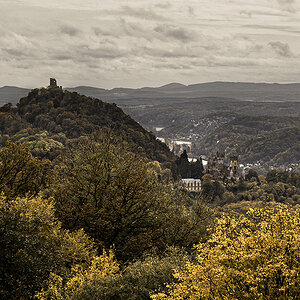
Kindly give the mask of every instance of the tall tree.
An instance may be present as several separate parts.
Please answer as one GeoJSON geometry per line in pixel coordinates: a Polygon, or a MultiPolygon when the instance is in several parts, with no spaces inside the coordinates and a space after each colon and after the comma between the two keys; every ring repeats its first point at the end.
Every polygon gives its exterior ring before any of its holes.
{"type": "Polygon", "coordinates": [[[197,179],[201,179],[204,174],[203,172],[204,170],[202,159],[201,157],[195,162],[191,162],[191,177],[197,179]]]}
{"type": "Polygon", "coordinates": [[[65,153],[57,167],[60,179],[52,188],[56,201],[57,213],[65,228],[72,230],[82,228],[100,245],[106,248],[114,245],[117,258],[123,261],[138,257],[151,248],[156,247],[163,251],[168,245],[175,245],[191,248],[197,239],[199,242],[206,233],[207,219],[209,212],[204,210],[200,213],[191,206],[185,206],[182,196],[183,192],[172,184],[165,184],[159,175],[160,166],[155,163],[150,163],[145,159],[126,150],[126,145],[118,144],[114,142],[115,137],[111,137],[104,135],[94,139],[84,140],[65,153]]]}
{"type": "Polygon", "coordinates": [[[139,156],[125,150],[126,145],[117,145],[107,136],[97,141],[88,141],[80,142],[72,149],[66,151],[59,164],[58,172],[61,179],[56,186],[53,186],[57,207],[57,212],[65,227],[73,230],[82,228],[101,245],[107,247],[115,244],[117,256],[122,259],[135,256],[152,246],[152,234],[159,226],[159,221],[154,216],[158,214],[161,198],[163,197],[162,186],[158,181],[154,173],[150,171],[146,160],[139,156]]]}
{"type": "Polygon", "coordinates": [[[36,195],[44,188],[48,187],[52,179],[52,172],[50,162],[46,160],[42,161],[32,156],[27,146],[26,145],[18,144],[8,141],[5,147],[0,147],[0,190],[9,198],[13,198],[19,196],[23,196],[27,194],[36,195]]]}
{"type": "Polygon", "coordinates": [[[188,160],[188,156],[186,150],[184,150],[177,161],[177,164],[180,176],[183,178],[191,178],[191,168],[190,164],[188,160]]]}
{"type": "Polygon", "coordinates": [[[8,201],[4,196],[0,196],[0,272],[1,276],[0,285],[0,299],[30,299],[34,296],[35,292],[46,286],[50,273],[52,272],[64,278],[70,274],[72,266],[79,265],[85,269],[85,264],[89,265],[95,255],[94,245],[90,239],[82,230],[71,233],[61,228],[61,224],[55,216],[55,212],[53,199],[43,199],[39,197],[27,198],[29,197],[17,198],[12,201],[8,201]]]}

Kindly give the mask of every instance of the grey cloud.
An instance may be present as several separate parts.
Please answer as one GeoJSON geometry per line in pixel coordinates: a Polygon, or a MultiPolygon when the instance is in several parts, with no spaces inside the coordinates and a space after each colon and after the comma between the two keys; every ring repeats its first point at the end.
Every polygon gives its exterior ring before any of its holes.
{"type": "Polygon", "coordinates": [[[283,25],[266,25],[252,24],[250,25],[245,25],[242,27],[248,28],[259,29],[263,29],[276,30],[286,32],[292,33],[296,33],[296,34],[300,33],[300,30],[296,30],[292,27],[283,25]]]}
{"type": "Polygon", "coordinates": [[[55,53],[57,54],[54,54],[50,56],[52,59],[61,61],[64,60],[69,60],[71,59],[71,55],[67,54],[59,53],[55,53]]]}
{"type": "Polygon", "coordinates": [[[209,55],[209,56],[204,58],[197,63],[198,62],[195,62],[195,66],[199,66],[220,67],[232,67],[236,68],[248,66],[255,66],[259,65],[257,59],[248,59],[233,57],[225,57],[213,55],[209,55]]]}
{"type": "Polygon", "coordinates": [[[80,32],[80,30],[73,26],[71,25],[65,24],[61,26],[60,27],[60,32],[61,32],[72,37],[73,36],[77,36],[80,32]]]}
{"type": "Polygon", "coordinates": [[[153,32],[151,26],[147,29],[145,29],[143,23],[135,22],[130,22],[124,19],[125,18],[120,18],[120,19],[109,27],[103,28],[102,26],[101,28],[97,27],[92,28],[93,31],[97,37],[105,37],[109,38],[110,37],[115,39],[119,41],[120,39],[128,37],[139,38],[141,38],[149,40],[149,41],[153,39],[153,32]]]}
{"type": "Polygon", "coordinates": [[[296,10],[294,6],[293,6],[295,2],[294,0],[277,0],[277,1],[281,7],[285,10],[289,12],[295,12],[296,10]]]}
{"type": "Polygon", "coordinates": [[[142,25],[139,23],[134,22],[134,23],[126,21],[125,19],[121,18],[120,22],[122,32],[129,36],[140,38],[152,39],[150,32],[144,29],[142,25]]]}
{"type": "Polygon", "coordinates": [[[289,58],[294,56],[290,48],[289,44],[280,42],[281,41],[277,41],[275,42],[270,42],[269,44],[276,53],[277,54],[282,57],[285,57],[289,58]]]}
{"type": "Polygon", "coordinates": [[[102,59],[113,59],[118,58],[123,56],[127,56],[128,52],[127,51],[123,49],[119,49],[115,47],[112,47],[106,46],[93,49],[92,49],[87,46],[88,47],[81,48],[79,51],[79,57],[82,56],[88,57],[89,59],[91,58],[102,59]]]}
{"type": "Polygon", "coordinates": [[[141,53],[143,53],[143,54],[151,57],[166,58],[194,58],[198,56],[194,54],[187,50],[181,49],[183,48],[169,49],[157,48],[156,46],[155,48],[149,47],[145,47],[141,49],[141,53]]]}
{"type": "Polygon", "coordinates": [[[296,1],[293,0],[277,0],[279,4],[292,4],[296,1]]]}
{"type": "Polygon", "coordinates": [[[167,19],[166,17],[159,14],[158,14],[149,8],[135,8],[127,6],[123,6],[121,11],[121,15],[125,15],[143,19],[150,20],[162,21],[167,19]]]}
{"type": "Polygon", "coordinates": [[[190,64],[184,64],[176,62],[174,63],[158,63],[154,64],[154,68],[159,69],[166,69],[181,70],[186,69],[184,70],[193,69],[193,66],[190,64]]]}
{"type": "Polygon", "coordinates": [[[252,17],[253,15],[264,16],[272,16],[279,17],[284,16],[287,14],[285,13],[273,12],[262,10],[242,10],[241,12],[240,10],[240,15],[244,15],[248,17],[252,17]]]}
{"type": "Polygon", "coordinates": [[[1,49],[9,55],[14,57],[18,59],[21,59],[28,56],[28,54],[26,50],[20,49],[4,48],[5,49],[1,49]]]}
{"type": "Polygon", "coordinates": [[[7,32],[0,37],[0,48],[7,58],[9,60],[13,59],[14,60],[21,61],[25,59],[36,58],[41,55],[38,49],[40,47],[39,43],[35,42],[35,41],[30,39],[23,35],[12,32],[7,32]]]}
{"type": "Polygon", "coordinates": [[[195,17],[196,16],[195,11],[195,9],[193,7],[189,6],[188,8],[188,12],[190,16],[195,17]]]}
{"type": "Polygon", "coordinates": [[[97,27],[93,27],[92,29],[96,36],[110,36],[117,37],[118,35],[110,30],[109,29],[105,29],[97,27]]]}
{"type": "Polygon", "coordinates": [[[300,32],[298,14],[291,15],[292,9],[298,7],[298,1],[280,0],[253,1],[246,4],[241,0],[216,1],[216,5],[211,5],[206,1],[189,1],[185,4],[179,1],[162,0],[158,1],[134,1],[130,0],[107,1],[98,6],[94,0],[94,10],[84,1],[67,1],[70,5],[56,0],[43,2],[43,8],[29,6],[29,0],[21,6],[12,5],[7,1],[6,10],[1,7],[0,28],[0,82],[19,80],[20,84],[25,78],[34,76],[25,82],[39,81],[42,76],[46,76],[55,64],[55,70],[65,81],[90,84],[99,84],[99,78],[109,86],[122,84],[144,85],[147,80],[166,81],[172,76],[180,78],[180,71],[193,70],[188,80],[195,81],[199,73],[209,73],[212,79],[220,77],[236,79],[241,77],[249,80],[258,74],[263,78],[278,81],[282,78],[293,80],[298,77],[296,71],[299,67],[298,55],[300,47],[297,39],[300,32]],[[22,69],[29,67],[35,71],[26,76],[22,69]],[[251,16],[256,18],[252,23],[246,18],[251,16]],[[23,20],[24,11],[29,18],[23,20]],[[154,76],[143,76],[135,74],[150,74],[154,76]],[[88,9],[76,8],[77,4],[88,9]],[[22,21],[14,22],[15,18],[22,21]]]}
{"type": "Polygon", "coordinates": [[[252,17],[253,12],[249,10],[242,10],[241,12],[240,10],[240,15],[245,15],[249,17],[252,17]]]}
{"type": "Polygon", "coordinates": [[[165,3],[161,3],[154,5],[157,7],[162,9],[166,9],[171,7],[172,5],[171,6],[170,2],[163,2],[165,3]]]}
{"type": "Polygon", "coordinates": [[[156,27],[155,27],[154,31],[163,35],[168,38],[172,38],[180,41],[185,42],[193,40],[195,38],[191,32],[182,27],[178,27],[173,25],[164,24],[156,27]]]}

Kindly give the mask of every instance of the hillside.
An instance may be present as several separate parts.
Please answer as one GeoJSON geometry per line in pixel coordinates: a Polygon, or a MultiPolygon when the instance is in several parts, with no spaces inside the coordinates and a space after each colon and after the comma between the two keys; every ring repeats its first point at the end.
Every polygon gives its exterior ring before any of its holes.
{"type": "Polygon", "coordinates": [[[30,142],[34,139],[40,139],[44,136],[49,142],[66,144],[70,140],[107,128],[113,131],[115,135],[127,141],[135,152],[145,153],[149,159],[171,164],[175,160],[175,156],[170,152],[166,145],[157,140],[154,135],[147,131],[130,117],[123,112],[120,108],[113,104],[109,104],[96,99],[80,95],[75,92],[64,91],[58,88],[44,89],[33,89],[26,97],[21,99],[16,108],[12,108],[7,106],[2,107],[0,111],[0,127],[2,144],[6,138],[13,137],[15,141],[19,138],[30,142]]]}
{"type": "Polygon", "coordinates": [[[239,116],[226,124],[217,128],[214,132],[207,136],[201,144],[203,150],[208,153],[218,150],[225,151],[228,155],[233,154],[238,154],[242,162],[254,163],[259,161],[267,167],[274,166],[278,167],[284,165],[297,164],[300,160],[300,118],[275,117],[259,116],[261,117],[239,116]]]}
{"type": "MultiPolygon", "coordinates": [[[[121,131],[126,140],[137,145],[135,151],[143,149],[149,158],[161,161],[170,161],[171,155],[165,145],[157,146],[153,136],[151,138],[128,116],[123,113],[119,116],[116,111],[120,109],[113,105],[104,104],[98,109],[98,101],[93,98],[99,98],[116,103],[129,115],[146,129],[150,130],[166,140],[186,140],[193,143],[193,155],[210,154],[220,148],[225,150],[229,153],[238,153],[242,161],[250,162],[263,161],[267,168],[271,166],[286,166],[299,162],[297,151],[300,103],[296,101],[300,84],[266,84],[214,82],[187,86],[179,83],[173,83],[157,88],[148,87],[137,89],[116,88],[111,90],[81,86],[60,91],[63,95],[49,95],[43,90],[32,91],[18,106],[15,115],[8,117],[14,109],[0,119],[0,128],[6,128],[2,134],[16,135],[15,139],[21,138],[28,143],[33,133],[36,140],[44,140],[45,134],[50,141],[50,147],[58,141],[63,143],[67,142],[60,137],[49,138],[62,132],[69,138],[73,138],[90,133],[104,126],[115,127],[117,131],[121,131]],[[283,143],[280,130],[285,128],[296,129],[284,138],[290,140],[283,143]],[[77,103],[76,96],[89,103],[87,107],[77,103]],[[48,98],[55,97],[62,100],[55,100],[53,104],[48,98]],[[34,101],[48,102],[48,107],[34,101]],[[105,112],[115,117],[107,119],[105,112]],[[266,101],[270,96],[275,95],[272,101],[266,101]],[[127,131],[128,122],[132,125],[131,129],[127,131]],[[31,128],[29,132],[25,133],[21,130],[31,128]],[[93,97],[80,96],[76,92],[93,97]],[[255,101],[244,101],[247,97],[255,101]],[[215,96],[199,97],[202,95],[213,95],[215,96]],[[294,142],[296,148],[289,146],[294,142]],[[34,96],[42,91],[45,93],[34,96]],[[157,127],[160,131],[156,133],[157,127]]],[[[12,87],[5,87],[0,90],[8,95],[12,92],[17,93],[26,92],[12,87]]],[[[15,103],[12,95],[10,102],[15,103]]]]}

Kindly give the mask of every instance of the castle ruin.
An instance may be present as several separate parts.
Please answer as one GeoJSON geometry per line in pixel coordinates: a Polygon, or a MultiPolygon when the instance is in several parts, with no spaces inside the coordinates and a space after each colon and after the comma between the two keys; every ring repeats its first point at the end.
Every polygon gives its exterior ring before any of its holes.
{"type": "Polygon", "coordinates": [[[49,87],[52,88],[58,88],[62,89],[62,86],[58,86],[57,84],[57,80],[54,78],[50,78],[50,83],[49,87]]]}

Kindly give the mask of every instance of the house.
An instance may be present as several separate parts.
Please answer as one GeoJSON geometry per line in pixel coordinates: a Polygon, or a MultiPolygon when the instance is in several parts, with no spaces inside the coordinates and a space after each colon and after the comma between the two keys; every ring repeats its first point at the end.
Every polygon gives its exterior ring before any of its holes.
{"type": "Polygon", "coordinates": [[[188,190],[186,191],[196,192],[200,192],[201,190],[201,181],[200,179],[188,178],[186,179],[181,179],[180,183],[183,189],[188,190]]]}

